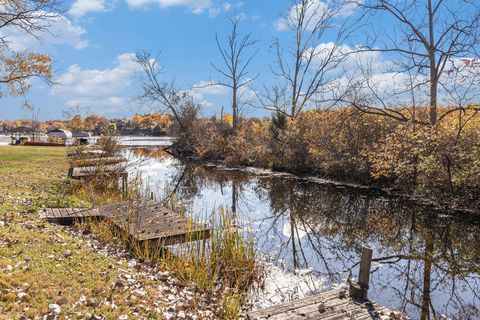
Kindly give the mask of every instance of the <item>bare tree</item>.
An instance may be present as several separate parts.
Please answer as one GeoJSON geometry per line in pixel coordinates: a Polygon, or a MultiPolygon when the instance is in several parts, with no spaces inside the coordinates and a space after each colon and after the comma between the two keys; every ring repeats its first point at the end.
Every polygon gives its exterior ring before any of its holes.
{"type": "Polygon", "coordinates": [[[142,74],[140,75],[139,79],[143,92],[134,99],[144,104],[149,104],[159,106],[164,112],[168,112],[174,116],[181,130],[185,130],[188,126],[187,120],[183,116],[185,112],[184,107],[188,107],[190,110],[196,108],[193,103],[191,95],[186,91],[181,91],[177,90],[174,80],[167,81],[160,78],[165,72],[165,68],[158,65],[158,56],[154,59],[150,53],[145,51],[137,51],[136,56],[137,61],[142,70],[142,74]]]}
{"type": "Polygon", "coordinates": [[[28,101],[26,97],[24,97],[23,107],[26,111],[31,113],[31,117],[30,121],[32,132],[32,141],[35,142],[36,140],[37,134],[40,133],[41,126],[41,122],[39,121],[39,117],[41,110],[40,108],[37,108],[28,101]]]}
{"type": "Polygon", "coordinates": [[[291,32],[294,36],[293,44],[285,51],[279,40],[275,41],[274,46],[276,53],[276,65],[271,67],[273,74],[279,78],[281,84],[276,84],[272,89],[264,88],[264,92],[258,95],[260,101],[264,108],[277,112],[281,112],[290,117],[296,117],[306,106],[328,101],[329,88],[339,77],[338,68],[341,62],[347,58],[342,46],[338,45],[344,40],[348,29],[339,20],[341,13],[345,8],[340,1],[333,0],[326,2],[322,2],[311,0],[295,0],[286,17],[279,20],[277,28],[291,32]],[[337,35],[333,42],[325,43],[328,32],[333,32],[337,35]]]}
{"type": "MultiPolygon", "coordinates": [[[[19,30],[32,36],[38,38],[40,32],[48,32],[52,21],[60,15],[59,10],[61,6],[61,2],[57,0],[2,0],[0,7],[0,30],[11,28],[19,30]]],[[[0,38],[0,44],[4,47],[8,46],[9,42],[4,32],[0,38]]]]}
{"type": "Polygon", "coordinates": [[[375,40],[382,39],[383,44],[375,41],[367,45],[365,50],[385,52],[392,55],[401,61],[400,67],[396,72],[403,73],[410,72],[415,73],[416,80],[416,88],[423,86],[428,87],[429,123],[432,127],[438,122],[439,118],[437,107],[439,103],[439,91],[446,81],[443,76],[447,69],[450,62],[457,58],[471,57],[478,58],[480,22],[480,2],[472,0],[412,0],[408,1],[388,0],[351,0],[355,4],[364,9],[366,18],[370,12],[378,21],[377,13],[383,13],[395,21],[394,30],[382,35],[376,33],[375,40]]]}
{"type": "Polygon", "coordinates": [[[257,42],[257,40],[252,39],[252,33],[248,33],[242,36],[239,32],[239,25],[241,21],[241,16],[236,14],[228,18],[231,25],[231,30],[225,45],[221,44],[217,33],[215,36],[216,44],[222,58],[223,64],[223,68],[211,63],[212,67],[220,74],[224,77],[226,81],[211,82],[207,85],[223,86],[229,88],[232,94],[232,103],[233,129],[235,133],[238,125],[240,100],[240,90],[246,87],[258,78],[258,74],[250,78],[248,69],[252,61],[259,51],[258,49],[251,52],[248,51],[253,48],[257,42]]]}

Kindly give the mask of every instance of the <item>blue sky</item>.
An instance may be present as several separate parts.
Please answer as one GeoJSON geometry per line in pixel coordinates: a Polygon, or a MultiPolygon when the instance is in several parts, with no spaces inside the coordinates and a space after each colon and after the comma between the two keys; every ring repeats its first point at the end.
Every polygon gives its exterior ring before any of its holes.
{"type": "MultiPolygon", "coordinates": [[[[159,0],[147,1],[133,0],[128,2],[121,0],[109,4],[105,1],[89,0],[79,0],[73,2],[63,21],[52,28],[56,38],[46,36],[41,44],[27,37],[18,36],[12,40],[14,47],[32,49],[51,54],[55,61],[55,76],[59,85],[52,88],[36,80],[28,95],[29,101],[40,110],[40,118],[62,118],[62,111],[78,107],[85,113],[90,111],[110,117],[122,117],[149,110],[130,102],[130,98],[140,91],[135,80],[135,65],[128,61],[136,50],[143,49],[156,53],[161,51],[160,62],[166,69],[165,79],[175,79],[179,87],[186,89],[204,81],[219,78],[209,63],[219,63],[219,54],[215,44],[215,31],[222,38],[227,35],[230,27],[226,17],[236,12],[245,17],[240,28],[246,32],[253,32],[260,52],[252,64],[252,72],[268,73],[268,65],[273,63],[273,57],[268,48],[274,38],[287,36],[275,28],[275,22],[289,9],[290,1],[274,0],[233,2],[202,0],[159,0]],[[93,83],[94,77],[104,77],[99,83],[93,83]],[[94,8],[90,12],[86,8],[94,8]]],[[[205,90],[200,93],[206,104],[204,113],[208,115],[218,113],[222,105],[228,106],[228,93],[218,90],[205,90]]],[[[18,98],[8,98],[1,100],[0,118],[12,120],[29,116],[21,107],[22,100],[18,98]]],[[[259,110],[245,110],[246,115],[262,115],[259,110]]]]}
{"type": "MultiPolygon", "coordinates": [[[[222,105],[229,112],[229,92],[224,88],[212,87],[192,90],[196,85],[222,79],[209,64],[222,65],[221,58],[215,43],[215,32],[221,40],[226,38],[231,28],[227,17],[235,14],[242,15],[241,32],[252,32],[260,51],[251,64],[251,78],[259,72],[260,76],[252,86],[258,91],[264,84],[269,86],[276,81],[269,68],[275,63],[275,53],[270,47],[274,39],[279,39],[284,45],[292,42],[294,34],[282,29],[279,20],[288,15],[292,5],[292,0],[75,0],[65,4],[65,12],[51,23],[50,33],[40,34],[41,42],[12,29],[0,34],[6,36],[13,50],[23,50],[27,49],[50,54],[55,60],[55,80],[57,84],[51,88],[38,80],[33,80],[27,98],[40,113],[40,119],[62,118],[62,112],[77,109],[83,114],[94,113],[111,118],[130,117],[136,113],[144,113],[153,111],[130,101],[141,91],[136,80],[140,68],[133,58],[136,50],[147,50],[154,54],[161,52],[159,64],[165,67],[164,80],[175,79],[179,90],[191,90],[196,101],[204,104],[204,116],[219,115],[222,105]]],[[[404,88],[409,80],[405,73],[392,71],[395,57],[376,52],[351,54],[342,64],[341,72],[344,79],[358,68],[359,63],[365,63],[373,68],[372,81],[376,82],[378,91],[387,96],[393,105],[399,102],[392,98],[395,88],[404,88]]],[[[9,97],[0,100],[0,119],[12,120],[31,117],[29,113],[22,109],[22,99],[9,97]]],[[[394,20],[382,14],[378,14],[370,18],[374,32],[380,32],[379,42],[394,33],[394,20]]],[[[355,45],[361,45],[369,33],[362,29],[352,35],[347,43],[337,43],[343,52],[352,52],[355,45]]],[[[248,107],[242,111],[245,116],[267,116],[270,112],[257,108],[248,107]]],[[[334,40],[332,32],[320,40],[317,48],[328,48],[334,40]]],[[[355,19],[357,10],[342,11],[339,19],[355,19]]],[[[424,91],[418,91],[417,101],[428,96],[424,91]]],[[[423,19],[423,14],[413,11],[414,17],[419,20],[423,19]]],[[[310,0],[320,6],[329,0],[310,0]]],[[[426,9],[420,2],[418,10],[426,9]]],[[[477,91],[476,98],[479,98],[480,84],[477,91]]]]}

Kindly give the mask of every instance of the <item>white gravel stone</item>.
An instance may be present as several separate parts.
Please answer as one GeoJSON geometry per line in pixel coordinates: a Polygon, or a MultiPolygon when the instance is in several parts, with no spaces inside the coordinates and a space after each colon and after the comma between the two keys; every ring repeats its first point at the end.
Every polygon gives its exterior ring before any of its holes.
{"type": "Polygon", "coordinates": [[[57,315],[61,313],[61,307],[57,304],[49,304],[49,310],[51,310],[54,314],[58,314],[57,315]]]}

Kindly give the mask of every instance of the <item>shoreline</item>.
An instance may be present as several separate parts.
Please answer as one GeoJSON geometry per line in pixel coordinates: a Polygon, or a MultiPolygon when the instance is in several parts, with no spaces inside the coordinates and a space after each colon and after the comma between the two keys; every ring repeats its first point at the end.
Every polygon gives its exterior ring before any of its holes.
{"type": "Polygon", "coordinates": [[[235,171],[250,174],[259,177],[282,178],[280,179],[291,180],[310,183],[337,188],[347,188],[370,193],[394,199],[406,201],[416,205],[428,207],[436,211],[440,214],[459,215],[467,215],[476,216],[480,215],[480,210],[476,210],[472,208],[466,207],[452,206],[452,203],[440,202],[434,200],[423,196],[414,195],[388,188],[377,187],[359,183],[335,180],[321,177],[311,174],[297,174],[285,171],[274,171],[276,170],[249,166],[229,166],[223,165],[220,161],[216,161],[209,159],[203,159],[199,157],[185,156],[169,150],[164,150],[173,156],[183,160],[191,161],[208,168],[213,168],[222,171],[235,171]]]}

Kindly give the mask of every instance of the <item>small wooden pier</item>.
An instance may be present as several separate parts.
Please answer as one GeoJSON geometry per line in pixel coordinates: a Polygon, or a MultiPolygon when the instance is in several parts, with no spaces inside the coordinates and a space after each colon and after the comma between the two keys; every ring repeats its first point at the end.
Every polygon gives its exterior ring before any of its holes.
{"type": "Polygon", "coordinates": [[[358,282],[354,284],[350,284],[349,290],[338,289],[325,292],[306,298],[271,307],[266,309],[248,312],[247,317],[250,320],[293,320],[312,319],[335,320],[347,320],[355,319],[364,320],[368,319],[381,320],[405,320],[409,319],[400,312],[391,310],[374,302],[368,300],[367,296],[372,254],[372,250],[368,248],[363,248],[358,282]]]}
{"type": "Polygon", "coordinates": [[[123,202],[110,205],[91,208],[78,209],[74,208],[48,208],[40,210],[40,216],[50,221],[65,224],[70,224],[75,221],[87,218],[109,219],[115,226],[127,232],[131,238],[137,241],[148,241],[164,246],[196,240],[204,239],[209,237],[209,230],[206,226],[195,223],[173,211],[152,200],[142,199],[134,202],[123,202]]]}
{"type": "Polygon", "coordinates": [[[286,320],[309,319],[341,320],[352,319],[390,319],[391,311],[384,307],[372,302],[353,298],[344,290],[332,290],[311,297],[256,311],[248,313],[248,320],[286,320]]]}
{"type": "Polygon", "coordinates": [[[68,173],[68,177],[78,180],[83,180],[98,177],[110,177],[118,182],[121,178],[121,187],[123,192],[126,192],[128,188],[128,172],[124,164],[129,160],[122,156],[105,156],[105,154],[102,150],[88,149],[86,150],[82,150],[75,153],[68,153],[68,156],[71,157],[70,166],[68,173]]]}
{"type": "Polygon", "coordinates": [[[114,157],[92,157],[76,159],[72,159],[70,162],[70,166],[74,168],[85,167],[97,166],[102,165],[113,165],[127,162],[127,158],[122,156],[118,156],[114,157]]]}
{"type": "Polygon", "coordinates": [[[105,155],[105,151],[98,149],[87,148],[83,150],[68,150],[67,152],[67,156],[71,158],[79,159],[84,158],[95,158],[104,157],[105,155]]]}

